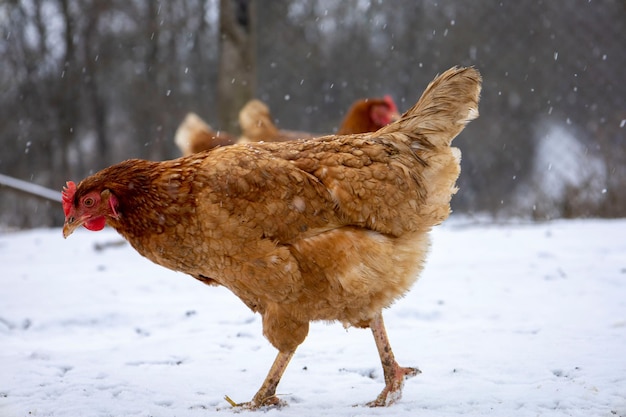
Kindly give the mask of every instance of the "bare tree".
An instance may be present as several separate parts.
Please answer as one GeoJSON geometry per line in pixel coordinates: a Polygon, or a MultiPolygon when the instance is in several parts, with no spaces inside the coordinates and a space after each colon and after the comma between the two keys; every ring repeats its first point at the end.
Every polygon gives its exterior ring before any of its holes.
{"type": "Polygon", "coordinates": [[[233,133],[239,131],[238,118],[238,113],[248,100],[252,98],[256,89],[256,0],[220,0],[220,49],[218,83],[219,125],[222,129],[233,133]]]}
{"type": "Polygon", "coordinates": [[[99,58],[98,49],[98,34],[97,29],[100,18],[108,9],[110,5],[108,1],[104,0],[93,0],[90,6],[85,8],[84,13],[86,22],[83,28],[82,38],[84,69],[84,81],[89,111],[92,117],[93,128],[95,132],[97,153],[100,161],[98,168],[103,168],[110,159],[110,140],[108,136],[106,122],[108,114],[108,107],[101,91],[104,87],[100,81],[99,77],[101,72],[98,63],[99,58]]]}
{"type": "MultiPolygon", "coordinates": [[[[81,64],[78,58],[75,41],[77,23],[70,6],[69,0],[58,0],[64,27],[64,51],[61,74],[61,80],[55,93],[57,101],[55,108],[57,112],[58,128],[57,133],[61,150],[60,159],[61,163],[57,170],[63,173],[68,177],[72,175],[72,167],[69,159],[71,146],[75,143],[75,138],[79,114],[79,89],[75,87],[80,84],[80,78],[81,64]]],[[[82,172],[82,155],[78,152],[76,164],[82,172]]]]}

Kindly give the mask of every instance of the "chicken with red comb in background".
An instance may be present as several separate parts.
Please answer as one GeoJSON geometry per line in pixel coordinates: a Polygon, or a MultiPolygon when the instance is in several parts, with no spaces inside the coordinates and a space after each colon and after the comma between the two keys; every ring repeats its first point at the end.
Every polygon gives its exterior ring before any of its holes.
{"type": "Polygon", "coordinates": [[[371,132],[375,131],[387,125],[400,118],[396,104],[390,95],[386,95],[382,98],[369,98],[356,101],[347,112],[336,134],[349,134],[371,132]]]}

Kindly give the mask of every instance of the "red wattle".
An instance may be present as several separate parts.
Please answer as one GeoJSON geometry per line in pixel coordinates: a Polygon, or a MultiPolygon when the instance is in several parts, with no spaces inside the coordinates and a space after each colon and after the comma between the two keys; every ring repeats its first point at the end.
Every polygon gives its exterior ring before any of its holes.
{"type": "Polygon", "coordinates": [[[100,217],[95,218],[85,222],[84,227],[92,231],[98,231],[102,230],[105,226],[106,222],[106,218],[104,216],[100,216],[100,217]]]}

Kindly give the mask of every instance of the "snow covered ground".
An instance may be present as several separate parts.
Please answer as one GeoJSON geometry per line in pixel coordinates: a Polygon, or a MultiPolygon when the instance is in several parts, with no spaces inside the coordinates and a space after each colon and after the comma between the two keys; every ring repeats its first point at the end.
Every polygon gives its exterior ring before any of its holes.
{"type": "MultiPolygon", "coordinates": [[[[407,296],[386,311],[386,324],[399,363],[419,366],[424,373],[407,381],[402,401],[389,409],[371,409],[360,405],[374,398],[384,386],[379,361],[370,332],[316,322],[287,370],[278,391],[291,406],[261,413],[268,416],[540,416],[626,416],[626,220],[557,221],[539,224],[479,225],[455,217],[433,232],[433,250],[422,277],[407,296]]],[[[238,401],[249,401],[263,380],[276,352],[261,334],[261,320],[226,290],[208,287],[188,277],[163,269],[140,257],[111,230],[96,233],[80,230],[64,242],[59,229],[0,234],[0,417],[53,416],[131,416],[178,417],[234,414],[223,395],[238,401]]]]}

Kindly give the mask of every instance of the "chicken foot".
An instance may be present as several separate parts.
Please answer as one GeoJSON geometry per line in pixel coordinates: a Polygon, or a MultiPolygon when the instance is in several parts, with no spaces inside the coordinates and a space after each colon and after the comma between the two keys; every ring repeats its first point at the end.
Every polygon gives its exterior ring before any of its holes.
{"type": "Polygon", "coordinates": [[[400,367],[396,361],[388,339],[381,313],[379,313],[371,320],[370,325],[380,357],[384,373],[385,387],[375,400],[366,404],[371,407],[389,406],[400,400],[402,396],[402,391],[405,379],[417,375],[422,372],[418,368],[406,367],[400,367]]]}
{"type": "Polygon", "coordinates": [[[265,406],[272,407],[280,407],[286,405],[286,403],[276,397],[275,393],[282,376],[295,352],[295,350],[291,351],[278,353],[263,383],[251,401],[246,403],[236,404],[236,406],[252,410],[265,406]]]}

